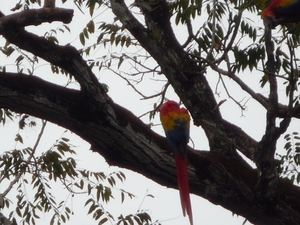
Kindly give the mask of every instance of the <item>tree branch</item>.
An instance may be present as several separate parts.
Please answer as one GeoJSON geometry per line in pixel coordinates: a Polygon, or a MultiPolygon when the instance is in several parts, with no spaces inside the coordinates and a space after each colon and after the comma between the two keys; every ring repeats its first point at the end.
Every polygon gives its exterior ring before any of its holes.
{"type": "MultiPolygon", "coordinates": [[[[57,45],[49,41],[43,37],[40,37],[36,35],[21,29],[17,29],[15,30],[11,30],[3,33],[3,35],[9,42],[14,44],[23,49],[30,52],[35,55],[40,57],[47,61],[64,69],[70,73],[79,83],[83,91],[91,96],[99,98],[104,97],[105,91],[102,85],[98,81],[96,76],[92,72],[90,68],[82,58],[76,48],[70,45],[62,46],[57,45]]],[[[101,101],[105,101],[103,98],[101,101]]]]}
{"type": "MultiPolygon", "coordinates": [[[[104,108],[92,99],[80,93],[81,91],[65,88],[45,81],[37,77],[20,74],[6,73],[0,72],[0,106],[9,108],[16,111],[30,114],[47,120],[69,129],[91,143],[93,150],[98,152],[106,159],[109,164],[126,168],[140,173],[162,185],[173,188],[177,188],[175,164],[171,151],[166,139],[155,133],[145,124],[130,112],[108,99],[104,108]]],[[[271,207],[256,200],[255,189],[258,173],[237,156],[232,162],[231,155],[227,157],[217,154],[189,149],[188,154],[189,160],[194,169],[190,168],[189,175],[192,193],[201,196],[238,214],[247,217],[252,223],[259,223],[263,220],[278,225],[283,218],[291,224],[297,224],[300,220],[300,213],[289,216],[291,204],[295,211],[300,209],[300,190],[289,183],[282,182],[280,192],[272,199],[271,207]],[[262,215],[263,210],[269,210],[270,214],[262,215]],[[286,196],[286,192],[291,194],[286,196]]]]}
{"type": "Polygon", "coordinates": [[[278,109],[277,78],[276,80],[275,71],[274,45],[271,38],[271,30],[269,26],[265,25],[265,38],[267,57],[268,59],[266,67],[266,73],[268,73],[270,90],[269,95],[267,108],[266,125],[265,133],[260,142],[259,147],[256,153],[255,160],[256,164],[259,169],[261,173],[260,179],[257,186],[260,193],[265,197],[269,198],[274,195],[277,188],[278,182],[278,174],[275,166],[274,153],[275,155],[277,141],[280,136],[282,132],[276,125],[276,121],[278,109]]]}
{"type": "MultiPolygon", "coordinates": [[[[64,46],[60,46],[53,43],[44,38],[31,33],[26,31],[22,29],[11,29],[2,33],[2,34],[8,41],[29,52],[44,59],[45,60],[64,69],[73,75],[80,85],[83,91],[87,94],[93,96],[97,96],[98,100],[104,96],[105,91],[102,85],[101,86],[96,77],[86,63],[82,58],[77,50],[72,46],[68,45],[64,46]]],[[[33,24],[38,23],[43,19],[46,21],[54,20],[60,18],[65,18],[65,13],[69,16],[67,21],[72,20],[73,10],[69,10],[57,8],[45,8],[37,10],[39,17],[33,17],[31,16],[29,21],[33,24]],[[46,13],[42,17],[42,12],[46,13]],[[34,18],[38,21],[34,23],[34,18]]],[[[0,19],[5,18],[4,16],[0,11],[0,19]]],[[[103,103],[104,99],[101,100],[103,103]]]]}
{"type": "MultiPolygon", "coordinates": [[[[41,138],[44,132],[45,127],[46,125],[46,121],[43,121],[41,130],[38,135],[37,139],[35,143],[31,153],[27,159],[24,163],[26,163],[28,165],[33,157],[34,157],[34,154],[37,148],[41,138]]],[[[23,173],[20,172],[14,179],[14,180],[11,181],[8,186],[2,194],[0,194],[1,198],[6,197],[6,196],[11,190],[16,183],[19,182],[20,179],[23,174],[23,173]]],[[[1,180],[2,182],[2,179],[1,180]]]]}
{"type": "Polygon", "coordinates": [[[59,8],[55,8],[50,10],[46,8],[42,8],[40,9],[34,9],[26,10],[8,15],[4,16],[4,15],[1,11],[0,13],[1,17],[0,18],[0,34],[1,34],[5,31],[11,30],[15,30],[17,28],[26,27],[24,26],[34,25],[36,26],[46,22],[60,21],[64,23],[70,23],[72,19],[73,15],[73,10],[69,9],[59,8]]]}

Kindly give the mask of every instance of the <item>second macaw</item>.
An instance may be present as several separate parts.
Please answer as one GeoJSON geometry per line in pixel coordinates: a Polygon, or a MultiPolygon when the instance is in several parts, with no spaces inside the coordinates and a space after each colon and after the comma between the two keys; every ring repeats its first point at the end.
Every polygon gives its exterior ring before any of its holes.
{"type": "Polygon", "coordinates": [[[160,109],[160,116],[161,122],[167,138],[168,142],[172,149],[173,149],[176,163],[177,177],[178,187],[180,195],[181,204],[184,217],[187,213],[191,225],[193,225],[192,211],[190,198],[189,191],[188,170],[187,155],[187,144],[189,141],[189,137],[190,117],[188,112],[185,108],[181,108],[175,101],[168,101],[164,103],[160,109]]]}
{"type": "Polygon", "coordinates": [[[299,12],[300,8],[300,0],[273,0],[269,6],[263,11],[262,16],[264,19],[267,18],[276,21],[278,21],[278,24],[300,22],[300,16],[299,12]]]}

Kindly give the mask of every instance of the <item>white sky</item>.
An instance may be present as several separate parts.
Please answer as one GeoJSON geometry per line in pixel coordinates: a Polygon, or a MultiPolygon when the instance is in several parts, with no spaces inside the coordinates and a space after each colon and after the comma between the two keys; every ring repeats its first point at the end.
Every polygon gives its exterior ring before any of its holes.
{"type": "MultiPolygon", "coordinates": [[[[120,212],[124,215],[135,212],[139,208],[147,210],[154,220],[158,219],[164,225],[189,224],[188,218],[183,218],[178,191],[161,186],[134,172],[124,170],[127,178],[126,182],[116,186],[137,195],[135,199],[127,201],[123,204],[119,204],[118,198],[106,206],[108,211],[114,212],[116,218],[120,212]],[[143,199],[146,194],[151,194],[156,197],[143,199]]],[[[228,99],[221,107],[222,115],[229,121],[238,125],[258,141],[264,133],[265,121],[265,112],[262,107],[246,95],[235,85],[227,79],[232,96],[244,101],[248,100],[247,109],[242,115],[237,105],[227,97],[223,88],[219,88],[220,98],[216,94],[217,101],[228,99]]],[[[109,86],[109,94],[115,102],[131,110],[138,116],[152,109],[152,106],[157,100],[140,101],[141,97],[136,94],[126,83],[126,82],[107,70],[95,71],[98,78],[109,86]]],[[[223,224],[240,225],[244,222],[244,218],[239,217],[220,207],[212,204],[200,197],[192,195],[192,205],[194,217],[194,224],[211,225],[219,225],[223,224]]],[[[76,146],[77,156],[75,156],[80,167],[96,171],[106,171],[110,172],[121,169],[108,166],[101,156],[88,150],[89,144],[68,131],[65,135],[70,138],[70,142],[76,146]]],[[[70,0],[65,4],[61,6],[61,2],[57,1],[57,5],[66,8],[71,8],[75,10],[74,18],[70,26],[72,31],[70,35],[68,32],[59,35],[60,44],[70,43],[80,48],[82,47],[78,39],[78,35],[90,19],[88,12],[84,15],[78,11],[75,5],[70,0]]],[[[86,215],[87,209],[81,210],[86,198],[81,196],[68,201],[75,214],[67,224],[78,225],[84,223],[92,224],[90,217],[86,215]]],[[[18,125],[9,121],[0,131],[1,151],[9,150],[15,147],[14,137],[18,130],[18,125]]],[[[42,152],[49,148],[64,133],[64,129],[49,123],[38,151],[42,152]]],[[[136,87],[148,96],[161,90],[162,82],[153,81],[150,76],[146,81],[139,83],[136,87]]],[[[207,150],[208,145],[202,129],[198,127],[192,127],[191,136],[196,149],[207,150]]],[[[44,63],[36,69],[35,74],[39,75],[43,74],[43,78],[59,83],[67,83],[63,75],[53,75],[44,63]]],[[[241,78],[254,85],[256,91],[266,95],[268,89],[259,87],[260,74],[249,73],[243,74],[241,78]]],[[[36,128],[31,129],[27,128],[22,134],[24,141],[24,147],[32,146],[40,127],[39,122],[36,128]]],[[[47,31],[57,27],[60,23],[43,24],[38,27],[29,28],[42,35],[47,31]]],[[[13,7],[19,1],[12,1],[0,0],[1,11],[6,14],[12,13],[8,10],[13,7]]],[[[88,57],[101,57],[109,52],[113,53],[121,49],[111,47],[107,50],[101,49],[88,57]]],[[[108,20],[112,21],[113,16],[107,11],[101,13],[96,11],[97,21],[108,20]]],[[[14,63],[3,57],[0,66],[11,64],[11,66],[7,66],[7,70],[13,70],[14,63]]],[[[52,187],[57,190],[55,194],[62,198],[66,198],[66,192],[61,191],[61,186],[52,187]]],[[[210,83],[215,87],[218,77],[214,74],[207,75],[210,83]]],[[[293,125],[289,132],[295,131],[299,125],[299,121],[293,120],[293,125]]],[[[164,135],[163,131],[159,125],[152,128],[160,134],[164,135]]],[[[177,99],[170,89],[166,97],[177,99]]],[[[48,219],[47,215],[36,224],[44,224],[48,219]]],[[[284,141],[279,141],[278,149],[283,149],[284,141]]],[[[258,15],[252,20],[256,23],[260,23],[260,19],[258,15]]],[[[160,124],[157,117],[151,122],[156,125],[160,124]]],[[[148,115],[142,118],[145,123],[149,123],[148,115]]],[[[0,192],[5,191],[6,187],[2,182],[0,192]]],[[[282,88],[281,92],[284,99],[286,89],[282,88]]],[[[14,201],[15,192],[8,196],[14,201]]],[[[3,40],[1,36],[0,41],[2,46],[3,40]]],[[[87,40],[87,44],[94,42],[87,40]]],[[[126,71],[122,64],[121,69],[126,71]]],[[[23,148],[19,143],[17,147],[23,148]]],[[[164,80],[163,76],[158,78],[164,80]]],[[[246,225],[251,224],[246,221],[246,225]]]]}

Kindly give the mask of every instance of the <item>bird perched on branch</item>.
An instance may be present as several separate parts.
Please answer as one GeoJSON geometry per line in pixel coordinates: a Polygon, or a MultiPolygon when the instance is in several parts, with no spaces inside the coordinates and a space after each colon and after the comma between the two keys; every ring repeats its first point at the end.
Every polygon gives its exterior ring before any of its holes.
{"type": "Polygon", "coordinates": [[[269,6],[264,10],[263,9],[262,18],[270,20],[274,27],[279,24],[283,24],[300,22],[300,13],[299,15],[300,9],[300,0],[273,0],[269,6]]]}
{"type": "Polygon", "coordinates": [[[189,191],[188,170],[187,157],[187,144],[189,141],[189,135],[190,117],[188,112],[185,108],[181,108],[175,101],[168,101],[164,103],[160,109],[160,116],[161,122],[167,138],[168,142],[172,149],[173,149],[176,163],[178,187],[180,195],[181,204],[184,217],[187,213],[191,225],[193,225],[192,211],[190,198],[189,191]]]}

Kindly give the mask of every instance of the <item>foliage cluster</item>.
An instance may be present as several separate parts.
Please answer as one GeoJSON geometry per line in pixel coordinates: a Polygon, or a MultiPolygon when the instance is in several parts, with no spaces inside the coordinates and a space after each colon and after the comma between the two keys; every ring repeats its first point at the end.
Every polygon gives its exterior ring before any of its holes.
{"type": "MultiPolygon", "coordinates": [[[[105,209],[103,203],[107,203],[111,201],[118,192],[121,198],[121,204],[128,198],[135,198],[133,194],[121,189],[117,188],[118,181],[123,183],[126,178],[125,174],[121,171],[117,171],[107,174],[100,172],[94,172],[87,170],[78,168],[74,157],[76,153],[69,139],[63,136],[59,139],[47,150],[39,154],[40,150],[36,151],[46,126],[46,122],[42,120],[42,127],[34,147],[17,148],[19,142],[23,145],[22,129],[35,129],[41,123],[36,119],[27,115],[20,115],[13,113],[8,110],[2,110],[3,115],[6,115],[13,120],[19,116],[19,131],[15,137],[16,148],[12,150],[6,151],[0,155],[0,180],[2,188],[7,187],[5,191],[0,195],[3,201],[3,209],[10,211],[9,220],[15,221],[19,224],[36,224],[42,217],[43,213],[52,214],[50,224],[60,224],[68,222],[74,213],[73,199],[75,195],[86,195],[87,199],[82,207],[88,208],[88,215],[99,224],[104,224],[114,222],[118,224],[150,224],[151,219],[147,212],[139,210],[136,213],[125,216],[121,214],[117,218],[105,209]],[[62,200],[58,202],[61,197],[57,196],[57,191],[54,187],[61,186],[59,192],[67,194],[62,200]],[[14,201],[11,196],[13,192],[17,193],[14,201]],[[59,182],[61,185],[53,185],[59,182]]],[[[5,122],[6,116],[2,120],[3,125],[5,122]]]]}

